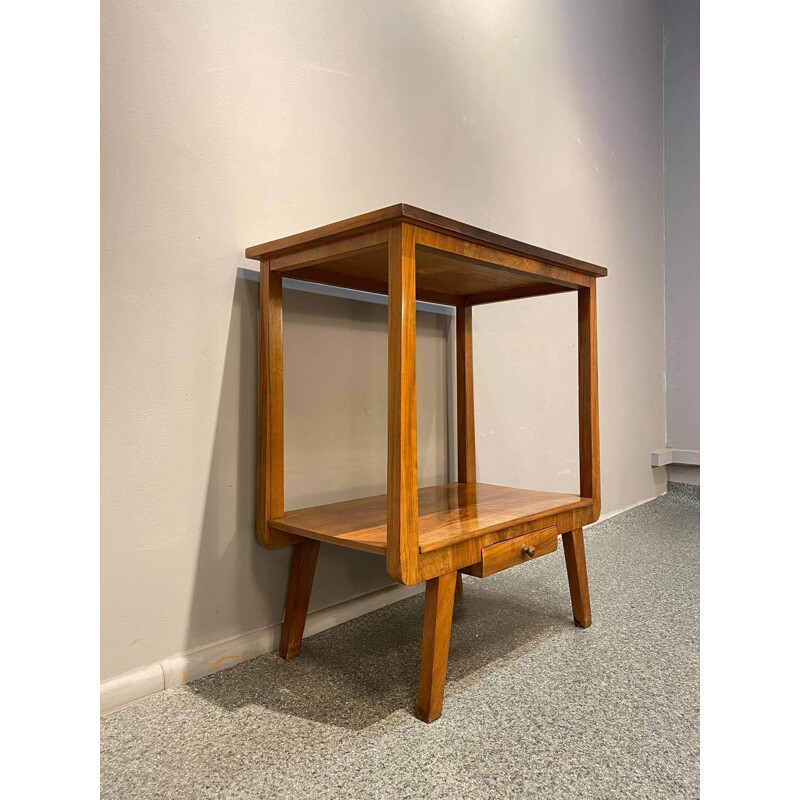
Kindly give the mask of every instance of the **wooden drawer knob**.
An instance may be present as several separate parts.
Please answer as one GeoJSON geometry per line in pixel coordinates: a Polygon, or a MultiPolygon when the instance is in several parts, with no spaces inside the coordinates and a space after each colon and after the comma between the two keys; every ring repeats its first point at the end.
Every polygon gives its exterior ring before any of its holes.
{"type": "Polygon", "coordinates": [[[521,550],[523,558],[533,558],[535,555],[535,550],[534,546],[527,546],[523,545],[521,550]]]}

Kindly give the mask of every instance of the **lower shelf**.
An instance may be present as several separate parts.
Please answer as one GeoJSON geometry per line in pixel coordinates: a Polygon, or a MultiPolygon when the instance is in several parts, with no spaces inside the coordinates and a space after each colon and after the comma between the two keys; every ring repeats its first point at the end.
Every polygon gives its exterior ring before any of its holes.
{"type": "MultiPolygon", "coordinates": [[[[591,505],[592,500],[578,495],[519,489],[478,483],[470,484],[451,483],[418,489],[419,519],[419,551],[424,553],[542,517],[591,505]]],[[[291,511],[278,518],[270,520],[270,527],[322,541],[378,554],[385,555],[387,536],[386,521],[387,495],[369,497],[291,511]]]]}

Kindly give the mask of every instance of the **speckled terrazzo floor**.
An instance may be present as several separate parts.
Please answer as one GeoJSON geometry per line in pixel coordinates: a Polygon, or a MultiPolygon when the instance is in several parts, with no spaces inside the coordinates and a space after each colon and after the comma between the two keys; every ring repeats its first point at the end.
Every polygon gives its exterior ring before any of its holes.
{"type": "Polygon", "coordinates": [[[302,656],[289,663],[269,654],[113,713],[101,721],[102,798],[314,798],[448,798],[693,798],[699,795],[699,493],[676,486],[666,495],[586,530],[586,545],[594,624],[588,631],[573,627],[563,557],[560,552],[485,580],[464,578],[464,595],[457,597],[443,718],[429,726],[414,718],[422,613],[422,595],[410,598],[304,640],[302,656]]]}

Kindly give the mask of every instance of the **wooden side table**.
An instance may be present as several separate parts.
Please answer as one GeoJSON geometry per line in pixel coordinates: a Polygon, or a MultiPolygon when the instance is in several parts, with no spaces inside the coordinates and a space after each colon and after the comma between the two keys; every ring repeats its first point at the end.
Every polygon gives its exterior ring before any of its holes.
{"type": "Polygon", "coordinates": [[[248,248],[245,255],[261,261],[259,363],[257,537],[266,546],[293,548],[280,650],[283,659],[299,653],[320,542],[366,551],[385,559],[389,577],[406,585],[426,581],[418,708],[420,718],[429,723],[441,715],[455,591],[460,589],[461,573],[482,577],[553,552],[562,536],[575,625],[589,627],[591,620],[582,528],[598,519],[600,509],[596,305],[596,279],[607,274],[606,269],[469,226],[402,203],[310,231],[248,248]],[[284,512],[282,277],[292,278],[388,295],[389,313],[388,494],[284,512]],[[471,314],[473,305],[569,291],[578,292],[578,331],[580,495],[501,487],[476,482],[471,314]],[[415,303],[417,299],[456,307],[457,342],[458,482],[417,489],[415,303]]]}

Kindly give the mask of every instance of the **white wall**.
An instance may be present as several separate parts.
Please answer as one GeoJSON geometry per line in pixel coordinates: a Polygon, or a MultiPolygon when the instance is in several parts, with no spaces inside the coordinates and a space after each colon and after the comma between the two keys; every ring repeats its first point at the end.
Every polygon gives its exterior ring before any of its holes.
{"type": "MultiPolygon", "coordinates": [[[[700,133],[699,58],[699,0],[664,0],[664,127],[665,149],[665,262],[666,284],[667,408],[667,439],[670,447],[686,450],[700,450],[700,292],[699,263],[700,234],[699,137],[700,133]]],[[[670,479],[699,484],[700,468],[675,465],[670,468],[670,479]]]]}
{"type": "MultiPolygon", "coordinates": [[[[253,541],[254,516],[256,284],[236,278],[246,246],[401,201],[609,267],[609,276],[599,282],[601,433],[604,514],[645,500],[665,491],[666,471],[649,467],[649,451],[665,446],[661,3],[609,0],[599,3],[545,2],[217,2],[106,3],[103,10],[102,539],[102,673],[105,678],[281,620],[288,553],[260,548],[253,541]]],[[[287,508],[381,490],[385,479],[385,310],[371,305],[286,291],[287,508]]],[[[478,469],[481,480],[544,488],[576,487],[575,298],[561,295],[476,310],[478,469]]],[[[420,314],[420,475],[426,484],[445,478],[445,317],[420,314]]],[[[389,583],[378,558],[324,546],[311,607],[319,608],[389,583]]]]}

